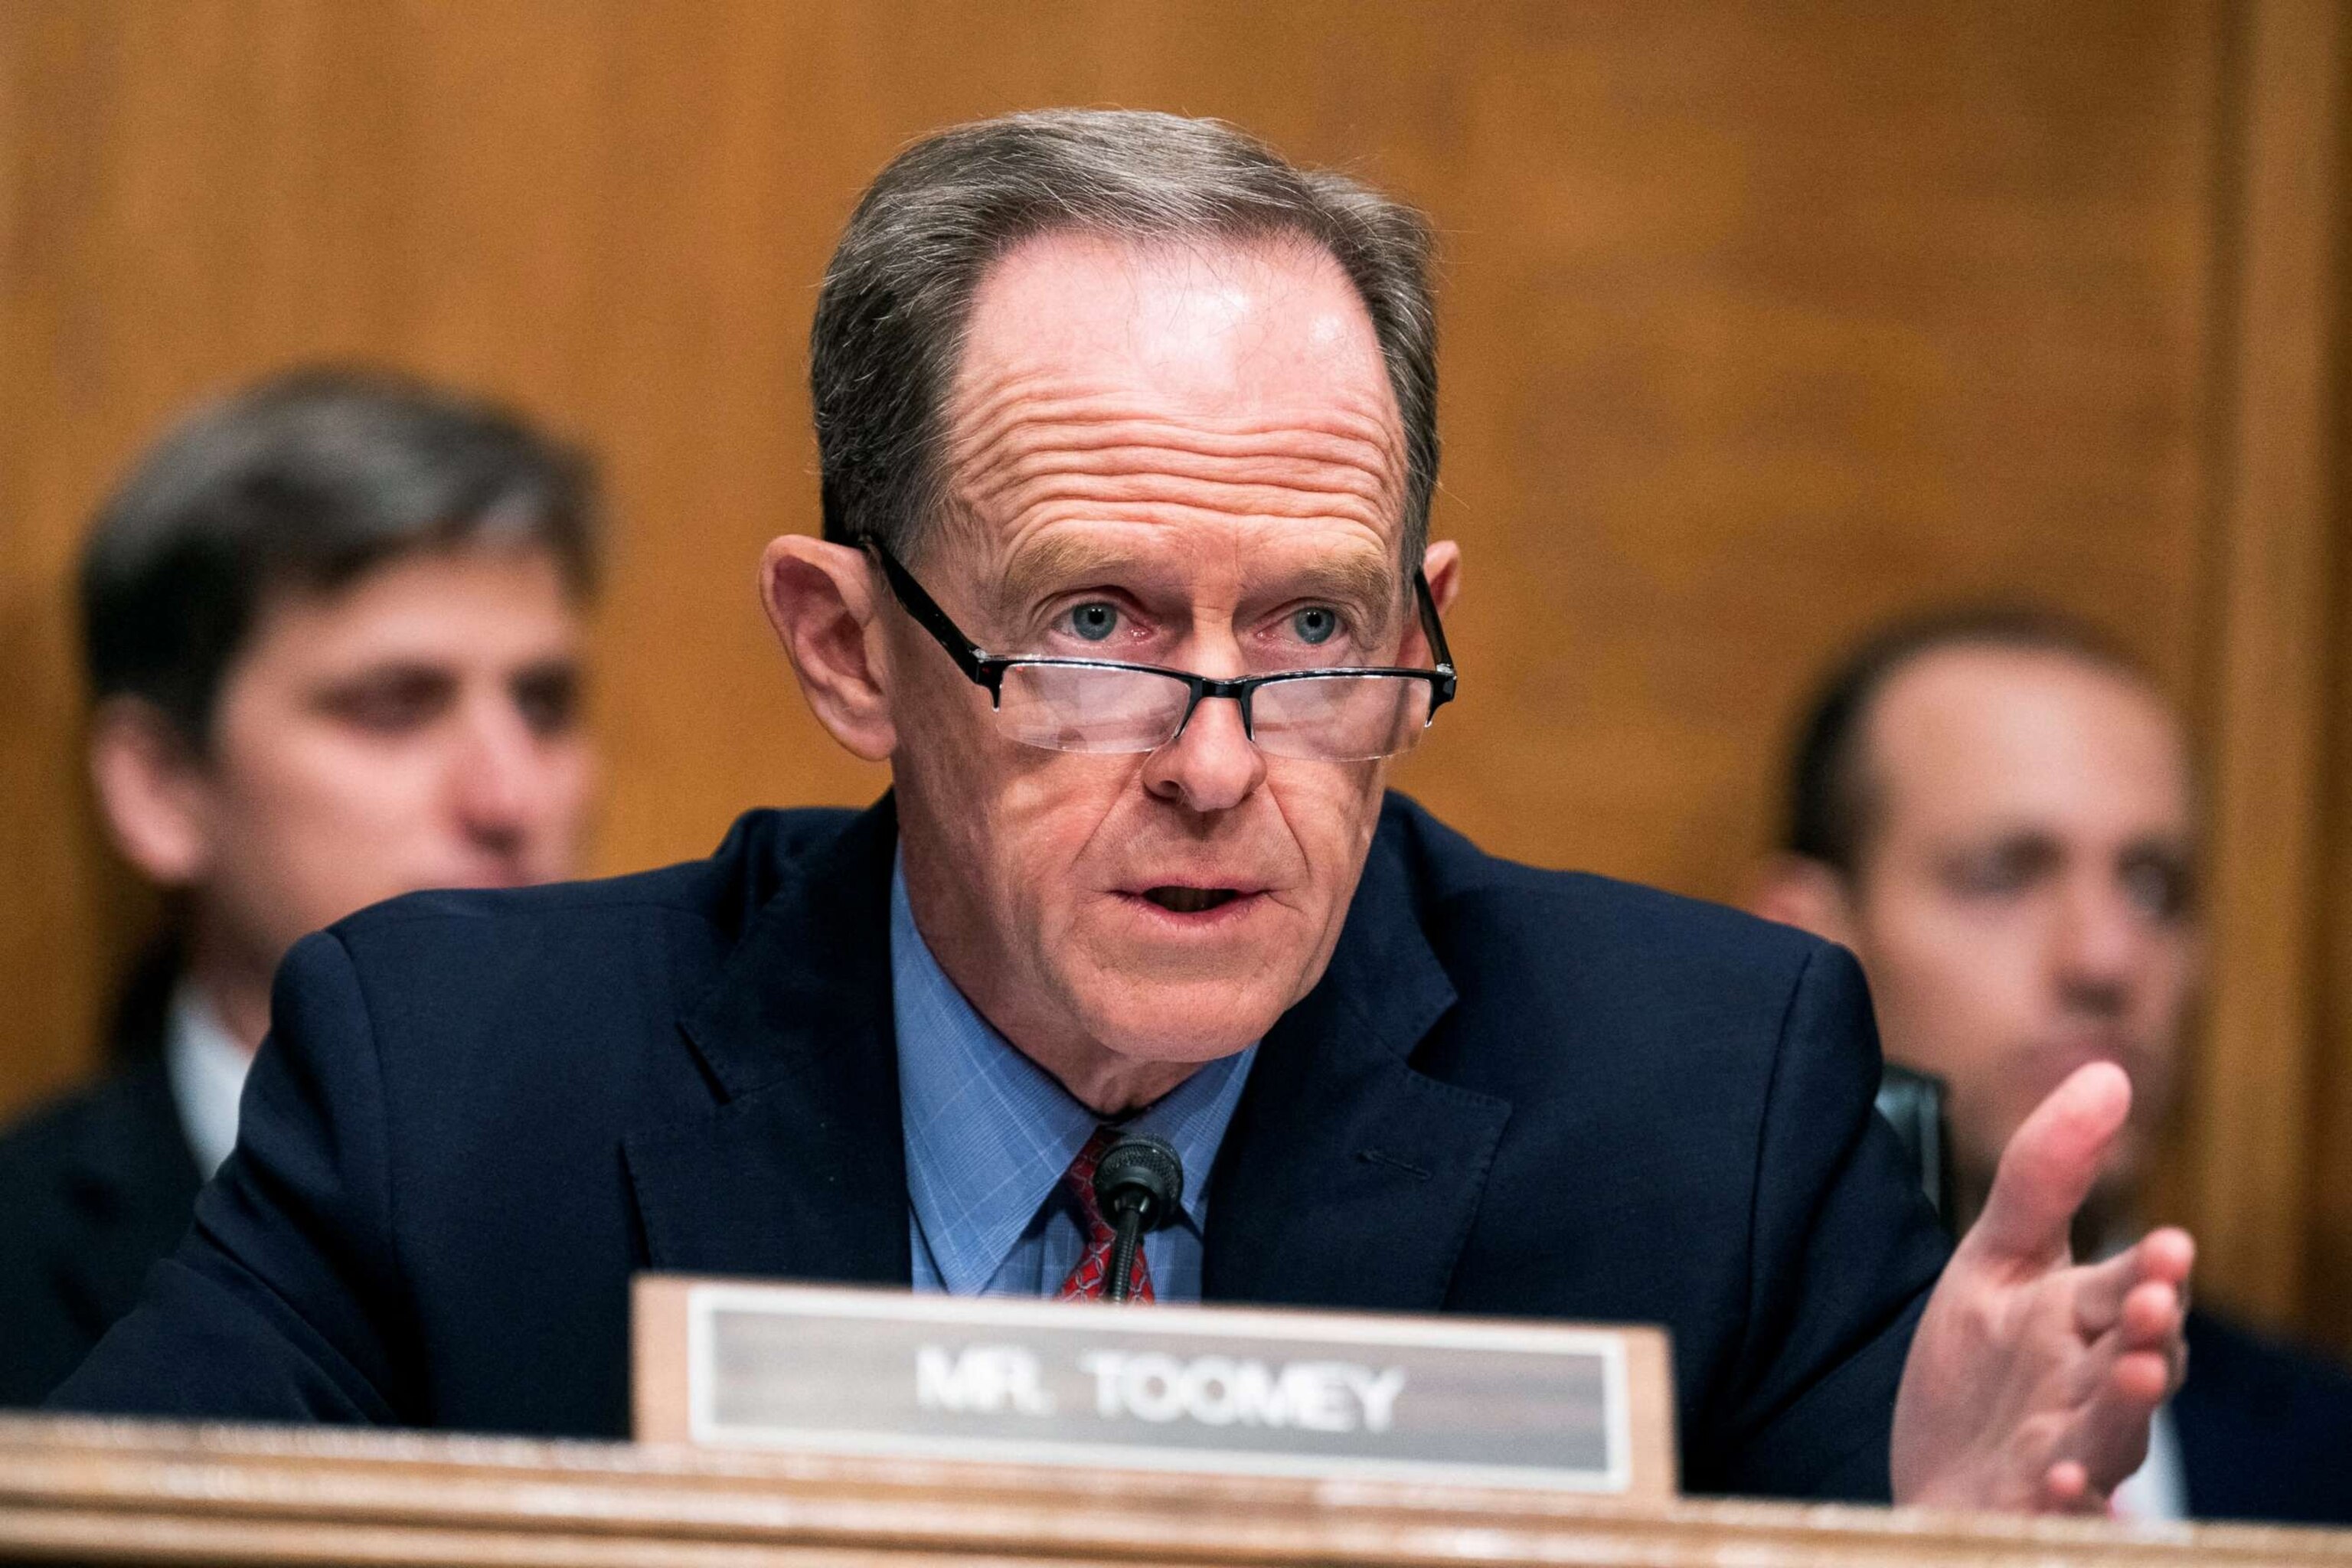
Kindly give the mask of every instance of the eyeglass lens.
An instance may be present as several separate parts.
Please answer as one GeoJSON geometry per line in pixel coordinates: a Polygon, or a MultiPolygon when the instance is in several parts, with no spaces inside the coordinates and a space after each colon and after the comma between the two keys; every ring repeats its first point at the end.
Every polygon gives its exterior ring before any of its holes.
{"type": "Polygon", "coordinates": [[[1393,755],[1412,748],[1428,725],[1432,689],[1426,681],[1410,677],[1336,675],[1268,683],[1254,694],[1252,738],[1264,751],[1283,756],[1342,761],[1369,760],[1393,755]]]}
{"type": "MultiPolygon", "coordinates": [[[[1183,721],[1191,689],[1181,679],[1146,670],[1070,665],[1013,665],[1003,672],[998,706],[1000,726],[1011,738],[1030,745],[1068,752],[1129,753],[1153,751],[1173,740],[1183,721]]],[[[1431,693],[1427,681],[1412,677],[1349,674],[1274,681],[1256,689],[1252,698],[1251,737],[1267,753],[1307,760],[1359,761],[1394,755],[1415,745],[1430,717],[1431,693]]]]}

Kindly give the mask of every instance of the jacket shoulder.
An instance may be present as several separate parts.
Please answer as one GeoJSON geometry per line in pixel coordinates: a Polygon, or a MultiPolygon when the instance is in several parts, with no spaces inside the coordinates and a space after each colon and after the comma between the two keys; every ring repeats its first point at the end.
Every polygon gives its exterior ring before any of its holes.
{"type": "Polygon", "coordinates": [[[111,1142],[115,1132],[151,1121],[146,1101],[169,1093],[160,1061],[116,1072],[44,1101],[0,1134],[0,1192],[8,1201],[58,1184],[84,1159],[93,1144],[111,1142]]]}
{"type": "Polygon", "coordinates": [[[1380,831],[1381,886],[1413,901],[1412,919],[1455,991],[1455,1007],[1416,1052],[1423,1070],[1530,1104],[1584,1100],[1587,1083],[1605,1079],[1627,1112],[1646,1114],[1671,1100],[1686,1121],[1693,1083],[1715,1085],[1714,1110],[1735,1120],[1760,1113],[1787,1040],[1801,1040],[1803,1056],[1838,1076],[1841,1092],[1874,1090],[1878,1064],[1867,986],[1852,954],[1808,933],[1705,901],[1587,873],[1538,869],[1486,854],[1411,803],[1392,797],[1380,831]]]}
{"type": "Polygon", "coordinates": [[[103,1117],[112,1083],[103,1081],[65,1091],[38,1102],[0,1133],[0,1190],[15,1189],[59,1167],[94,1119],[103,1117]]]}
{"type": "Polygon", "coordinates": [[[1706,975],[1717,986],[1747,977],[1780,989],[1810,964],[1833,954],[1832,963],[1851,963],[1841,949],[1808,933],[1716,903],[1587,872],[1543,869],[1490,855],[1403,796],[1391,796],[1380,833],[1405,859],[1424,930],[1453,968],[1456,959],[1477,970],[1482,946],[1523,957],[1530,949],[1573,960],[1577,971],[1629,983],[1646,977],[1706,975]]]}
{"type": "Polygon", "coordinates": [[[717,851],[705,859],[617,878],[524,889],[420,892],[373,906],[297,944],[280,968],[273,998],[274,1032],[300,1018],[315,1050],[324,1039],[375,1040],[373,1049],[391,1079],[419,1095],[517,1093],[556,1063],[570,1076],[594,1063],[616,1096],[631,1092],[648,1040],[667,1037],[688,1005],[714,984],[761,910],[785,883],[819,863],[861,817],[845,810],[754,811],[739,819],[717,851]]]}
{"type": "Polygon", "coordinates": [[[636,917],[653,921],[679,916],[709,923],[724,940],[739,931],[775,893],[794,865],[829,847],[859,820],[860,813],[844,808],[755,809],[738,818],[714,853],[707,858],[632,874],[517,889],[426,891],[405,895],[363,910],[328,929],[356,950],[421,938],[415,928],[437,928],[471,947],[484,942],[478,923],[490,921],[511,926],[636,917]]]}
{"type": "Polygon", "coordinates": [[[135,1290],[138,1276],[184,1226],[200,1181],[182,1130],[163,1060],[154,1059],[126,1068],[44,1105],[0,1139],[0,1297],[24,1303],[69,1275],[108,1299],[135,1290]]]}

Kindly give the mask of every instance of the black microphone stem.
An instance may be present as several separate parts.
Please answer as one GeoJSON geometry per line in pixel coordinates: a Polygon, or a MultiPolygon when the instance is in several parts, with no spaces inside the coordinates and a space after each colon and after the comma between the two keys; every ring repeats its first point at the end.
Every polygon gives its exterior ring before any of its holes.
{"type": "Polygon", "coordinates": [[[1141,1238],[1143,1205],[1130,1202],[1121,1205],[1110,1260],[1110,1269],[1107,1293],[1108,1301],[1115,1304],[1127,1302],[1129,1298],[1136,1256],[1141,1238]]]}

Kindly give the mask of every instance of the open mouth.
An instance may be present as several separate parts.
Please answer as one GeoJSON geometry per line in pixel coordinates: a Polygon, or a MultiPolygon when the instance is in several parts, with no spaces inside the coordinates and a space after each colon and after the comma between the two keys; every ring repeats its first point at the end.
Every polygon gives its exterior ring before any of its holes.
{"type": "Polygon", "coordinates": [[[1207,912],[1231,901],[1240,896],[1238,889],[1224,888],[1203,888],[1161,885],[1145,890],[1144,897],[1160,907],[1175,913],[1192,914],[1207,912]]]}

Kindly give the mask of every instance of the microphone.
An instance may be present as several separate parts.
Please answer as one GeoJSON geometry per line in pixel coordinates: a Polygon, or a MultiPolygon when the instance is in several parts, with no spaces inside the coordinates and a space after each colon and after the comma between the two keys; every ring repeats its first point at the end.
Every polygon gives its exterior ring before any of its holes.
{"type": "Polygon", "coordinates": [[[1116,1304],[1129,1300],[1136,1255],[1143,1234],[1165,1224],[1176,1214],[1184,1189],[1181,1159],[1169,1142],[1150,1134],[1131,1133],[1120,1136],[1099,1157],[1093,1184],[1099,1209],[1116,1226],[1108,1286],[1108,1299],[1116,1304]]]}

